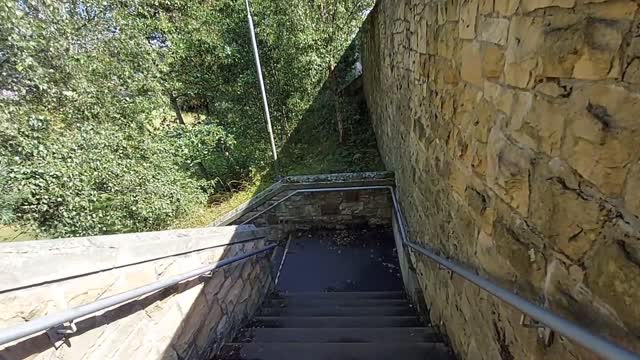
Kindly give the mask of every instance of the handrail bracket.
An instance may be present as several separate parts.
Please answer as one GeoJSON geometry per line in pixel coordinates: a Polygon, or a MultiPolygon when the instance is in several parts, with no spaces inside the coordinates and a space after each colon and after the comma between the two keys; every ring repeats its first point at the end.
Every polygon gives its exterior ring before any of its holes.
{"type": "Polygon", "coordinates": [[[438,269],[443,271],[447,273],[449,277],[449,280],[452,280],[454,275],[454,272],[450,269],[440,264],[438,264],[438,269]]]}
{"type": "Polygon", "coordinates": [[[199,276],[204,279],[211,278],[213,277],[214,273],[214,271],[211,271],[204,273],[199,276]]]}
{"type": "Polygon", "coordinates": [[[76,323],[72,321],[50,328],[46,332],[52,344],[56,350],[60,348],[65,342],[69,347],[68,341],[68,337],[73,334],[77,332],[77,328],[76,323]]]}
{"type": "Polygon", "coordinates": [[[547,326],[540,322],[536,320],[531,318],[523,313],[520,318],[519,322],[522,327],[532,329],[537,329],[539,337],[542,338],[545,347],[549,348],[553,343],[555,335],[553,330],[547,326]]]}

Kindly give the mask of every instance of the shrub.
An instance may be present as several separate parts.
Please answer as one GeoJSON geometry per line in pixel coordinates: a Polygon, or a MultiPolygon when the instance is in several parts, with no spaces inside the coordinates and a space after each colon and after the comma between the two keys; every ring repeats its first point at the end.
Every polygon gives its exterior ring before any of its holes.
{"type": "Polygon", "coordinates": [[[0,225],[11,224],[15,219],[15,209],[20,200],[20,194],[15,191],[14,190],[9,181],[8,171],[6,164],[6,160],[0,159],[0,225]]]}
{"type": "Polygon", "coordinates": [[[206,195],[201,190],[202,182],[194,179],[178,166],[173,146],[148,130],[134,127],[124,128],[120,126],[83,124],[59,130],[39,124],[36,128],[24,129],[13,129],[13,134],[5,130],[2,137],[12,139],[6,143],[5,151],[12,151],[13,164],[8,168],[8,175],[15,187],[25,194],[16,207],[16,216],[21,222],[34,223],[49,236],[78,236],[161,229],[171,223],[175,217],[184,216],[205,203],[206,195]]]}

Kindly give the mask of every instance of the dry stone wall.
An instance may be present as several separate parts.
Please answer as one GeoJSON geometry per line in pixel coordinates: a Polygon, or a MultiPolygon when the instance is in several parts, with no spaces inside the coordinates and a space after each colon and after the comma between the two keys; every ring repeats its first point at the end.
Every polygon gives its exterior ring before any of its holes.
{"type": "MultiPolygon", "coordinates": [[[[640,207],[640,21],[638,1],[627,0],[380,0],[369,16],[361,34],[365,92],[382,157],[388,169],[395,172],[400,201],[408,221],[412,238],[429,246],[555,312],[634,350],[640,351],[640,207]]],[[[432,319],[441,322],[458,354],[465,359],[589,359],[593,356],[567,340],[558,337],[548,349],[536,331],[519,326],[520,314],[469,284],[438,269],[425,258],[414,258],[432,319]]]]}
{"type": "Polygon", "coordinates": [[[303,230],[323,230],[346,229],[356,227],[391,227],[392,205],[390,194],[387,189],[344,190],[327,192],[298,193],[291,195],[296,190],[286,190],[278,194],[268,201],[248,212],[234,221],[235,224],[240,224],[246,221],[257,226],[269,228],[271,240],[285,240],[291,232],[303,230]],[[281,199],[286,199],[279,203],[281,199]]]}
{"type": "MultiPolygon", "coordinates": [[[[0,245],[0,329],[6,328],[140,287],[161,279],[185,273],[220,260],[264,248],[268,230],[251,227],[227,226],[211,228],[14,243],[0,245]],[[249,239],[256,241],[233,245],[228,243],[249,239]]],[[[45,333],[0,346],[0,360],[37,359],[94,360],[117,359],[207,359],[219,349],[255,311],[271,286],[270,256],[266,254],[253,257],[217,270],[209,277],[200,277],[76,321],[77,332],[56,350],[45,333]]]]}
{"type": "Polygon", "coordinates": [[[338,230],[356,227],[380,227],[391,228],[392,218],[392,202],[389,190],[394,184],[394,176],[392,172],[364,172],[292,176],[286,177],[257,195],[250,201],[217,219],[212,225],[240,224],[247,223],[262,227],[269,227],[270,239],[279,241],[287,239],[288,235],[297,230],[338,230]]]}

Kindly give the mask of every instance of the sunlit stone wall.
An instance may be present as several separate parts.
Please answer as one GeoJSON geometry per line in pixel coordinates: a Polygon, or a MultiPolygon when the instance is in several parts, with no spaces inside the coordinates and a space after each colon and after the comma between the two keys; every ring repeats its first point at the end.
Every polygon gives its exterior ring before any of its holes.
{"type": "MultiPolygon", "coordinates": [[[[366,21],[362,33],[364,88],[381,154],[388,169],[394,171],[401,201],[414,240],[423,243],[557,313],[622,344],[640,351],[640,31],[637,1],[626,0],[381,0],[366,21]]],[[[537,331],[519,326],[520,314],[457,277],[451,279],[425,258],[416,258],[416,265],[433,321],[441,322],[458,354],[464,359],[586,359],[592,356],[566,339],[557,338],[547,349],[537,331]]]]}
{"type": "MultiPolygon", "coordinates": [[[[185,273],[220,260],[263,248],[268,230],[251,227],[223,227],[66,239],[0,244],[0,328],[4,328],[95,301],[169,277],[185,273]],[[228,243],[257,238],[257,241],[234,245],[228,243]]],[[[266,253],[215,271],[211,277],[200,277],[76,321],[77,331],[56,349],[44,333],[0,347],[0,360],[31,359],[151,359],[206,359],[218,350],[256,310],[271,285],[270,253],[266,253]]]]}

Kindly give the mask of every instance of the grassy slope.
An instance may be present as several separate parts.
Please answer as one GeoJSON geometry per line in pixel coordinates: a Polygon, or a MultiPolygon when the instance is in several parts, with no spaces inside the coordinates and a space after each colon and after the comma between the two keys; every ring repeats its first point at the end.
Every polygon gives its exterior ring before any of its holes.
{"type": "Polygon", "coordinates": [[[249,200],[256,194],[268,187],[271,183],[262,181],[262,176],[252,182],[245,185],[244,190],[220,194],[213,202],[210,206],[206,207],[186,218],[177,220],[171,227],[172,229],[204,227],[210,224],[219,217],[232,210],[243,203],[249,200]]]}
{"type": "Polygon", "coordinates": [[[21,241],[27,240],[38,239],[39,237],[37,233],[33,232],[28,229],[15,226],[7,225],[0,225],[0,242],[21,241]]]}
{"type": "MultiPolygon", "coordinates": [[[[384,170],[376,147],[375,138],[369,127],[368,123],[355,123],[353,128],[349,132],[354,135],[344,144],[339,144],[337,133],[334,127],[327,126],[321,117],[311,117],[301,124],[294,132],[287,143],[282,146],[281,153],[282,173],[286,175],[297,175],[384,170]]],[[[275,182],[273,171],[268,171],[251,181],[240,191],[221,194],[216,198],[210,206],[206,207],[186,218],[179,219],[171,225],[171,229],[204,227],[211,223],[220,216],[232,210],[275,182]]],[[[38,239],[38,234],[9,226],[0,226],[0,241],[16,241],[38,239]]]]}
{"type": "MultiPolygon", "coordinates": [[[[383,171],[384,167],[378,152],[375,136],[366,113],[366,109],[362,107],[358,109],[352,99],[347,99],[341,110],[346,120],[346,141],[341,144],[338,140],[338,134],[335,122],[334,112],[323,97],[319,96],[318,101],[314,104],[289,137],[286,143],[280,145],[280,158],[281,174],[286,175],[300,175],[371,171],[383,171]]],[[[186,219],[180,220],[172,227],[176,228],[197,227],[206,226],[222,215],[248,200],[274,182],[276,177],[273,171],[269,170],[247,185],[242,191],[221,195],[219,200],[215,201],[213,205],[186,219]]]]}

